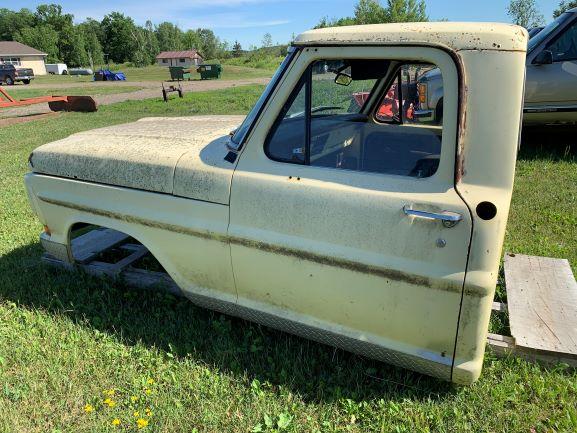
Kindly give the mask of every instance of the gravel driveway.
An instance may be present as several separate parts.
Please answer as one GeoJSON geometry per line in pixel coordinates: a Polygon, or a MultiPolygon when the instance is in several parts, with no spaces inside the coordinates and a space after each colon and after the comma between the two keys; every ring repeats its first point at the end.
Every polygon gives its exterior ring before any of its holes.
{"type": "MultiPolygon", "coordinates": [[[[131,100],[140,100],[157,98],[162,99],[161,84],[154,82],[127,82],[123,85],[137,86],[146,88],[137,91],[129,92],[122,92],[122,85],[118,87],[119,93],[115,93],[102,95],[93,96],[99,105],[106,105],[131,100]]],[[[229,80],[183,81],[181,84],[185,93],[194,92],[216,90],[239,86],[254,84],[267,84],[270,78],[254,78],[253,79],[229,80]]],[[[9,109],[0,109],[0,118],[10,118],[24,116],[31,116],[51,112],[47,103],[9,109]]],[[[36,88],[60,88],[65,89],[71,86],[70,84],[58,85],[60,84],[49,85],[41,84],[33,86],[36,88]]],[[[0,122],[0,126],[13,122],[0,122]]],[[[111,83],[105,85],[114,85],[118,83],[111,83]]]]}

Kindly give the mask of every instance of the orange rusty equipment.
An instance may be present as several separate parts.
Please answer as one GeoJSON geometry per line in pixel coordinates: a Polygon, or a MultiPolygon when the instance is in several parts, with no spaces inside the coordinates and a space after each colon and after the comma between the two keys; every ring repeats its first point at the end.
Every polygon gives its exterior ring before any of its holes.
{"type": "Polygon", "coordinates": [[[43,96],[18,100],[10,96],[6,90],[0,88],[0,108],[10,108],[30,105],[42,103],[48,103],[49,107],[52,111],[66,111],[89,112],[93,112],[97,111],[97,103],[92,97],[88,96],[43,96]]]}

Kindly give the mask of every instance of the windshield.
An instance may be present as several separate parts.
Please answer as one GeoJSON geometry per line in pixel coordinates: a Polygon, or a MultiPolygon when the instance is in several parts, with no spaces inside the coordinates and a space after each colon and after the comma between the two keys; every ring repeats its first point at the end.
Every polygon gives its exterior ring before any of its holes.
{"type": "Polygon", "coordinates": [[[574,15],[571,13],[563,13],[555,20],[548,25],[542,30],[529,40],[528,45],[528,53],[529,53],[559,27],[572,17],[574,15]]]}
{"type": "Polygon", "coordinates": [[[293,47],[290,47],[287,55],[273,76],[269,83],[260,97],[239,128],[236,130],[231,138],[231,147],[236,150],[239,150],[251,126],[257,117],[268,98],[272,92],[287,66],[290,62],[297,49],[293,47]]]}

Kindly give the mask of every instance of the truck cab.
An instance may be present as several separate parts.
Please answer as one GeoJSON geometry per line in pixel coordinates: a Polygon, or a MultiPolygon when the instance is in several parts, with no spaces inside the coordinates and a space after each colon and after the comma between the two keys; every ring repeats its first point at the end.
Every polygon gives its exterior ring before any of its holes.
{"type": "Polygon", "coordinates": [[[529,125],[556,124],[577,124],[577,7],[564,13],[529,40],[526,67],[526,82],[524,116],[524,124],[529,125]]]}
{"type": "Polygon", "coordinates": [[[511,197],[522,110],[527,32],[513,25],[468,23],[409,23],[318,29],[299,34],[288,54],[248,116],[208,116],[177,118],[146,118],[133,123],[84,132],[37,148],[30,156],[30,172],[25,181],[32,208],[45,228],[40,240],[50,254],[74,265],[70,236],[76,226],[89,224],[122,232],[146,246],[190,300],[204,306],[460,384],[473,383],[481,373],[487,331],[511,197]],[[437,67],[443,80],[443,125],[424,125],[414,117],[414,76],[437,67]]]}
{"type": "MultiPolygon", "coordinates": [[[[529,40],[526,64],[526,81],[523,123],[527,126],[560,125],[577,125],[577,7],[562,14],[546,27],[538,29],[529,40]]],[[[422,123],[441,124],[443,115],[442,81],[439,71],[435,70],[423,75],[418,79],[419,99],[415,115],[422,123]]]]}

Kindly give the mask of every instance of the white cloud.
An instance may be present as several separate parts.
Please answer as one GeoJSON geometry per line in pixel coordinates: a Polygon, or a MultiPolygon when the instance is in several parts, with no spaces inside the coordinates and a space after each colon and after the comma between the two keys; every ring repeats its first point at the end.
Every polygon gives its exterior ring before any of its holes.
{"type": "MultiPolygon", "coordinates": [[[[220,12],[219,10],[251,3],[270,3],[270,0],[183,0],[171,1],[169,6],[159,8],[157,1],[142,0],[137,3],[133,1],[128,1],[118,5],[102,3],[98,6],[86,6],[73,7],[71,11],[75,17],[75,21],[80,22],[89,17],[96,19],[101,19],[107,14],[113,11],[118,11],[133,18],[137,24],[143,25],[147,20],[151,20],[155,25],[165,21],[169,21],[174,23],[184,30],[198,28],[225,29],[280,26],[291,22],[283,17],[272,17],[265,19],[256,18],[241,12],[220,12]],[[199,14],[201,7],[206,9],[206,13],[199,14]],[[209,13],[209,8],[218,11],[214,13],[209,13]]],[[[276,2],[284,0],[271,0],[276,2]]]]}

